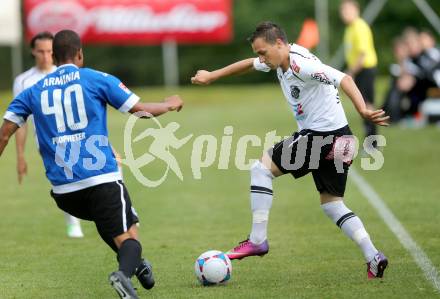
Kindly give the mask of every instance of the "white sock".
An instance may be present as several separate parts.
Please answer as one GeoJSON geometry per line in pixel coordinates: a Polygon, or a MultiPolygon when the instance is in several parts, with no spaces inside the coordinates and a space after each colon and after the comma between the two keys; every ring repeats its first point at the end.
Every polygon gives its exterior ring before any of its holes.
{"type": "Polygon", "coordinates": [[[273,194],[272,187],[272,181],[274,177],[270,171],[260,162],[260,161],[256,161],[251,168],[251,195],[252,223],[252,230],[250,236],[250,241],[255,244],[262,244],[267,238],[267,229],[269,213],[272,203],[273,194]]]}
{"type": "Polygon", "coordinates": [[[78,225],[79,227],[80,223],[79,219],[65,212],[65,220],[67,225],[78,225]]]}
{"type": "Polygon", "coordinates": [[[345,234],[355,242],[360,247],[367,262],[371,261],[378,252],[378,251],[373,244],[367,232],[366,231],[362,222],[353,212],[346,207],[342,200],[322,204],[321,206],[325,214],[339,227],[343,230],[345,234]]]}

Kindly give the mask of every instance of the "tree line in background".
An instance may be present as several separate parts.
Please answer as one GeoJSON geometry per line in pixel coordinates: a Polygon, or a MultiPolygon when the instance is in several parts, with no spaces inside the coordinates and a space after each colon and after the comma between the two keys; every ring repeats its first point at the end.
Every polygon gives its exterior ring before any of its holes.
{"type": "MultiPolygon", "coordinates": [[[[179,80],[182,85],[190,84],[190,78],[197,69],[214,69],[239,59],[252,57],[253,53],[246,39],[260,21],[270,20],[279,24],[285,29],[290,41],[294,42],[299,33],[304,20],[315,16],[314,1],[286,0],[269,1],[265,0],[234,0],[233,18],[234,26],[234,39],[230,44],[222,45],[182,45],[178,46],[179,58],[179,80]]],[[[88,45],[84,47],[86,65],[118,76],[129,86],[150,86],[163,84],[162,46],[125,46],[103,45],[88,45]]],[[[388,0],[372,26],[376,48],[378,52],[380,74],[387,74],[389,64],[393,62],[391,42],[407,26],[412,26],[418,29],[430,29],[438,37],[426,19],[411,0],[388,0]]],[[[339,0],[329,0],[329,31],[330,53],[333,54],[342,42],[344,26],[339,17],[339,0]]],[[[0,89],[7,89],[12,87],[10,48],[0,47],[0,89]]],[[[249,83],[272,82],[276,80],[275,76],[269,76],[259,73],[248,76],[240,76],[223,80],[224,83],[249,83]]],[[[23,48],[24,69],[31,67],[33,62],[29,52],[29,48],[26,44],[23,48]]],[[[427,1],[436,12],[440,12],[440,1],[434,0],[427,1]]],[[[369,0],[359,1],[362,9],[368,4],[369,0]]]]}

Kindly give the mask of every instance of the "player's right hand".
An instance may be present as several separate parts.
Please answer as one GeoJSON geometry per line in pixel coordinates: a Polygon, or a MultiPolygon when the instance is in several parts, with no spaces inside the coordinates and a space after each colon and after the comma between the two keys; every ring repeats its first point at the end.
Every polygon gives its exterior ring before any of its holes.
{"type": "Polygon", "coordinates": [[[192,84],[203,85],[207,85],[214,81],[213,77],[211,72],[204,70],[198,70],[196,74],[196,75],[191,78],[191,82],[192,84]]]}
{"type": "Polygon", "coordinates": [[[21,158],[17,159],[17,170],[18,180],[19,184],[21,184],[24,176],[27,175],[27,164],[24,158],[21,158]]]}
{"type": "Polygon", "coordinates": [[[175,109],[178,113],[183,107],[184,103],[182,99],[177,95],[172,95],[174,96],[166,97],[164,101],[168,106],[169,111],[174,111],[175,109]]]}

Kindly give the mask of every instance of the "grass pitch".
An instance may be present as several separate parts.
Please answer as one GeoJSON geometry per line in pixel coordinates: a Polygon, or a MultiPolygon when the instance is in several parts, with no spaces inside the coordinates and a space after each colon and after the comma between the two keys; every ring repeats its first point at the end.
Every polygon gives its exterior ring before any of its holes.
{"type": "MultiPolygon", "coordinates": [[[[182,112],[168,114],[158,119],[163,126],[175,120],[181,126],[175,135],[180,138],[194,133],[193,138],[179,150],[170,150],[179,163],[184,178],[182,182],[172,172],[158,188],[147,188],[139,183],[128,168],[124,166],[124,177],[132,199],[141,219],[140,235],[145,256],[152,261],[157,282],[156,288],[147,292],[134,279],[140,298],[422,298],[434,298],[438,295],[411,257],[350,180],[347,186],[346,205],[361,217],[376,246],[389,257],[390,263],[383,280],[366,281],[366,270],[361,253],[321,211],[311,175],[295,181],[288,175],[274,181],[274,202],[270,217],[269,233],[270,253],[263,258],[254,257],[233,263],[232,279],[227,286],[203,287],[198,284],[193,271],[194,261],[199,254],[209,249],[228,250],[249,233],[251,217],[249,206],[249,173],[235,168],[237,142],[242,135],[256,135],[263,139],[266,133],[274,130],[282,137],[295,131],[295,122],[278,86],[274,84],[261,86],[186,88],[177,91],[187,103],[182,112]],[[195,138],[201,135],[213,135],[218,141],[214,165],[201,169],[201,179],[194,179],[191,164],[191,155],[195,138]],[[218,169],[220,142],[228,125],[234,127],[229,169],[218,169]]],[[[117,266],[114,254],[99,238],[93,223],[82,221],[85,238],[77,240],[68,239],[65,234],[64,217],[49,195],[49,186],[31,135],[26,150],[29,172],[22,186],[18,186],[15,171],[15,146],[12,140],[0,160],[1,193],[0,216],[0,298],[117,298],[106,278],[117,266]]],[[[385,164],[380,171],[365,171],[360,169],[359,158],[354,165],[383,198],[414,239],[423,249],[436,267],[440,269],[440,238],[439,227],[440,195],[438,167],[440,163],[439,129],[435,127],[414,130],[392,127],[379,130],[388,139],[384,150],[385,164]]],[[[128,117],[109,108],[109,126],[111,142],[124,158],[123,129],[128,117]]],[[[345,99],[344,104],[353,131],[360,139],[363,134],[360,120],[349,101],[345,99]]],[[[156,101],[172,93],[161,89],[136,89],[144,101],[156,101]]],[[[141,170],[148,179],[157,179],[164,171],[164,163],[155,160],[141,170]]],[[[260,146],[248,146],[246,160],[259,158],[264,148],[260,146]]],[[[148,150],[149,144],[146,140],[135,144],[134,151],[137,157],[148,150]]],[[[144,120],[136,123],[135,132],[154,126],[152,121],[144,120]]],[[[1,112],[5,110],[11,94],[2,92],[1,112]]]]}

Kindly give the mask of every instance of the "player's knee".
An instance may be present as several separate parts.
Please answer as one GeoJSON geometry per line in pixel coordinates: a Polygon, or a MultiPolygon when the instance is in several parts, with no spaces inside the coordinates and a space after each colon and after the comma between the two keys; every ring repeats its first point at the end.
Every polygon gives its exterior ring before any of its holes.
{"type": "Polygon", "coordinates": [[[130,238],[136,239],[137,241],[138,237],[138,226],[136,222],[135,224],[134,224],[130,227],[128,231],[127,231],[130,236],[130,238]]]}
{"type": "Polygon", "coordinates": [[[258,161],[257,161],[250,167],[251,175],[254,179],[254,177],[264,178],[268,178],[272,180],[274,177],[272,173],[262,162],[258,161]]]}
{"type": "Polygon", "coordinates": [[[113,238],[114,241],[117,247],[120,248],[123,243],[127,240],[130,239],[135,239],[133,238],[132,238],[131,234],[127,231],[113,238]]]}
{"type": "Polygon", "coordinates": [[[320,193],[320,199],[321,205],[332,202],[339,202],[339,201],[343,202],[343,198],[335,195],[333,195],[325,191],[320,193]]]}

